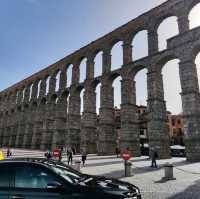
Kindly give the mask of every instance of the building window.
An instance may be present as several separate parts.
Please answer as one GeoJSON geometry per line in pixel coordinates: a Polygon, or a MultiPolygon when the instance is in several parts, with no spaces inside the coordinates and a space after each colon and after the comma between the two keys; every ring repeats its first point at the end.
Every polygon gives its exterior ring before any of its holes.
{"type": "Polygon", "coordinates": [[[172,126],[175,126],[175,119],[172,119],[172,126]]]}

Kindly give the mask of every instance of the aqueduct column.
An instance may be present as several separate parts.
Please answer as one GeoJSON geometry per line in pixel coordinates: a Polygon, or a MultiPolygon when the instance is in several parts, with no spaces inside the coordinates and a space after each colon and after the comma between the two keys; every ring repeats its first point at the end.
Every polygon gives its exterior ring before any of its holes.
{"type": "Polygon", "coordinates": [[[44,100],[46,88],[46,80],[44,79],[42,80],[41,81],[39,94],[39,98],[40,100],[38,104],[35,116],[33,130],[33,134],[31,144],[31,148],[34,149],[39,149],[42,141],[43,129],[43,123],[45,112],[45,104],[44,100]]]}
{"type": "Polygon", "coordinates": [[[185,56],[181,58],[181,62],[179,64],[179,70],[181,83],[182,91],[181,95],[182,99],[183,114],[184,122],[185,144],[186,142],[186,152],[187,160],[192,161],[199,161],[200,159],[200,141],[199,143],[200,137],[200,101],[199,90],[197,74],[196,66],[193,59],[187,57],[185,54],[185,56]]]}
{"type": "Polygon", "coordinates": [[[25,120],[26,118],[24,116],[24,111],[22,105],[22,103],[23,93],[21,89],[18,93],[17,102],[17,109],[16,113],[18,117],[18,124],[17,133],[15,145],[19,148],[22,147],[23,143],[23,138],[25,130],[25,120]]]}
{"type": "Polygon", "coordinates": [[[154,27],[153,29],[154,26],[150,26],[148,32],[148,55],[150,56],[158,52],[158,36],[157,31],[154,27]]]}
{"type": "Polygon", "coordinates": [[[55,106],[57,95],[55,94],[56,82],[56,73],[53,73],[51,76],[49,84],[49,92],[47,97],[48,99],[48,101],[45,107],[46,107],[45,114],[44,127],[42,139],[41,148],[43,150],[47,149],[51,149],[52,145],[53,134],[55,127],[55,106]]]}
{"type": "Polygon", "coordinates": [[[116,143],[116,138],[114,130],[114,123],[113,96],[113,92],[112,81],[109,80],[109,77],[111,69],[111,49],[109,48],[105,48],[103,54],[103,75],[101,81],[101,92],[100,96],[101,100],[99,116],[99,148],[98,146],[99,154],[111,154],[115,153],[116,143]]]}
{"type": "Polygon", "coordinates": [[[135,85],[135,81],[133,81],[132,77],[128,76],[126,76],[122,78],[122,84],[121,91],[122,95],[121,112],[121,125],[120,142],[120,146],[121,150],[123,150],[127,148],[127,146],[134,156],[140,156],[140,143],[139,132],[136,115],[136,98],[135,85]]]}
{"type": "Polygon", "coordinates": [[[85,84],[85,90],[83,98],[83,103],[84,111],[82,116],[81,129],[81,147],[82,151],[84,149],[89,153],[95,153],[97,152],[96,141],[96,123],[97,119],[96,114],[96,96],[95,89],[96,88],[92,87],[92,82],[94,75],[94,63],[93,58],[89,58],[87,61],[87,70],[86,75],[87,73],[85,84]]]}
{"type": "Polygon", "coordinates": [[[169,152],[169,136],[167,132],[166,119],[166,107],[164,99],[163,82],[161,71],[159,68],[159,70],[153,69],[148,71],[147,77],[148,93],[148,113],[149,111],[148,117],[149,121],[148,123],[149,143],[149,147],[157,147],[157,149],[159,153],[159,157],[162,159],[168,158],[170,157],[169,152]]]}
{"type": "Polygon", "coordinates": [[[31,105],[29,105],[30,91],[31,86],[30,84],[26,86],[24,94],[24,103],[26,118],[26,124],[23,143],[23,148],[30,148],[31,139],[32,129],[32,118],[33,120],[31,113],[31,105]]]}
{"type": "Polygon", "coordinates": [[[64,146],[66,145],[67,135],[66,123],[67,121],[67,101],[68,93],[66,90],[67,78],[66,73],[66,69],[64,69],[61,71],[60,78],[59,89],[59,93],[60,95],[56,105],[55,120],[55,130],[53,135],[52,144],[52,148],[64,146]]]}

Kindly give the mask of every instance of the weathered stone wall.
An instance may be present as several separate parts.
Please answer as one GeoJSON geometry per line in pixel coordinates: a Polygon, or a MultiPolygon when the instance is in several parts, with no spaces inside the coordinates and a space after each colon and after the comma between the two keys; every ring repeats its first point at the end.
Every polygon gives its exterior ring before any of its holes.
{"type": "Polygon", "coordinates": [[[0,145],[9,145],[13,147],[37,148],[46,149],[64,145],[76,147],[77,151],[86,147],[89,153],[93,153],[110,154],[114,153],[116,145],[114,137],[113,100],[113,92],[112,83],[116,77],[121,76],[122,80],[121,129],[122,129],[120,146],[122,150],[128,146],[132,153],[136,156],[140,155],[139,142],[138,122],[136,116],[136,107],[134,78],[138,71],[145,68],[148,70],[147,76],[148,90],[148,129],[150,146],[158,146],[161,159],[169,156],[169,139],[166,132],[166,107],[164,99],[163,82],[161,71],[162,67],[170,60],[175,58],[180,60],[180,76],[182,91],[182,100],[185,125],[185,137],[187,145],[187,156],[188,160],[200,160],[200,121],[199,123],[200,101],[196,67],[194,63],[194,59],[200,49],[200,27],[189,31],[189,24],[188,15],[190,11],[200,0],[170,0],[140,16],[110,33],[86,46],[39,72],[5,90],[0,93],[0,145]],[[176,16],[180,34],[168,40],[167,45],[167,49],[163,51],[158,52],[158,36],[157,31],[159,26],[163,20],[171,16],[176,16]],[[142,30],[147,30],[148,34],[148,56],[138,60],[132,60],[132,41],[137,33],[142,30]],[[123,64],[121,68],[111,72],[111,48],[119,41],[123,41],[123,64]],[[94,78],[94,59],[96,54],[102,50],[102,76],[94,78]],[[96,87],[101,82],[101,102],[99,120],[99,127],[97,130],[96,99],[96,95],[95,91],[96,87]],[[83,83],[79,83],[80,75],[80,63],[83,58],[87,58],[86,75],[86,79],[83,83]],[[70,87],[66,87],[68,78],[66,71],[71,64],[73,65],[72,72],[72,83],[70,87]],[[80,92],[84,89],[84,109],[82,117],[80,114],[80,92]],[[60,75],[59,90],[56,90],[56,79],[59,73],[60,75]],[[97,133],[99,140],[98,150],[96,145],[97,133]],[[50,78],[49,85],[47,83],[48,78],[50,78]]]}

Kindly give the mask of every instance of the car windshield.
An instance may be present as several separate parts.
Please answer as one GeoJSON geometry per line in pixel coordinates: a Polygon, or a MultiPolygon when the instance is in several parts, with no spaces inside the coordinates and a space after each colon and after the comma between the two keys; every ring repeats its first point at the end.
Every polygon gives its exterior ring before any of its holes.
{"type": "Polygon", "coordinates": [[[75,171],[72,169],[59,165],[49,164],[48,166],[56,173],[65,179],[70,183],[76,183],[82,179],[83,177],[84,179],[84,175],[76,171],[75,171]]]}

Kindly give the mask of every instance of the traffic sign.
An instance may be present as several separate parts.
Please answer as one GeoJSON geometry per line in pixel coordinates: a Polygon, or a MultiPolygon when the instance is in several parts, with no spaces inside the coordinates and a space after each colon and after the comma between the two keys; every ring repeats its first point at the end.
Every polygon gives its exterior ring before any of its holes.
{"type": "Polygon", "coordinates": [[[54,149],[53,152],[53,157],[56,157],[54,158],[59,157],[60,153],[60,150],[58,149],[54,149]]]}
{"type": "Polygon", "coordinates": [[[123,159],[127,161],[128,160],[131,158],[130,152],[127,150],[125,150],[122,154],[123,159]]]}

